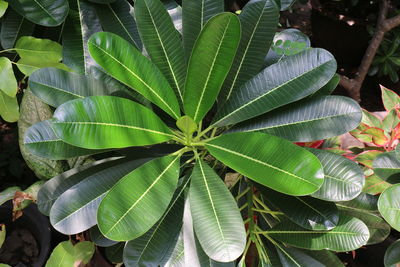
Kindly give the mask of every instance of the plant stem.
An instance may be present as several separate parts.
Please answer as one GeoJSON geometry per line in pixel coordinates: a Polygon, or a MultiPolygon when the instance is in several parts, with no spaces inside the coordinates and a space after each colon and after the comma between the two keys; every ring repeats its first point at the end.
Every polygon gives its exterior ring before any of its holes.
{"type": "Polygon", "coordinates": [[[3,53],[11,51],[15,51],[17,49],[13,48],[11,48],[9,49],[2,50],[1,49],[0,54],[3,53]]]}
{"type": "Polygon", "coordinates": [[[271,214],[279,215],[283,215],[284,213],[277,211],[265,210],[261,209],[253,208],[253,212],[254,211],[262,213],[270,214],[273,215],[271,214]]]}
{"type": "Polygon", "coordinates": [[[246,189],[237,196],[235,198],[236,202],[237,201],[242,197],[247,194],[247,193],[250,189],[248,186],[246,189]]]}

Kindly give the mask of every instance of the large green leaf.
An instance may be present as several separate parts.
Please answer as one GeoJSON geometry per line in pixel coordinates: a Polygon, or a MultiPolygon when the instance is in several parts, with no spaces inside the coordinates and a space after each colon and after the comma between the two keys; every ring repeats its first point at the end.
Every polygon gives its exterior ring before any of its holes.
{"type": "Polygon", "coordinates": [[[331,202],[327,202],[309,197],[294,197],[279,193],[261,186],[258,187],[265,197],[266,201],[271,203],[288,217],[293,222],[304,228],[312,230],[331,230],[337,225],[339,218],[339,214],[335,204],[331,202]]]}
{"type": "Polygon", "coordinates": [[[380,196],[378,202],[378,208],[381,214],[386,221],[396,230],[400,231],[400,197],[399,199],[400,191],[400,184],[396,184],[386,189],[380,196]]]}
{"type": "Polygon", "coordinates": [[[68,235],[80,233],[96,225],[96,213],[101,201],[114,185],[123,177],[149,160],[150,159],[143,159],[139,160],[131,161],[121,163],[100,171],[96,172],[75,184],[62,193],[53,204],[50,211],[50,222],[57,231],[68,235]]]}
{"type": "Polygon", "coordinates": [[[292,56],[288,57],[273,65],[265,69],[234,92],[230,98],[216,115],[213,125],[219,126],[223,126],[240,122],[265,113],[279,107],[299,100],[313,93],[322,87],[332,78],[336,71],[336,62],[333,56],[325,50],[321,49],[309,49],[292,56]]]}
{"type": "Polygon", "coordinates": [[[204,27],[195,43],[188,65],[188,70],[185,84],[184,103],[185,113],[194,119],[195,122],[200,122],[213,105],[215,100],[228,73],[234,58],[240,39],[240,22],[236,15],[229,13],[222,13],[211,18],[204,27]]]}
{"type": "Polygon", "coordinates": [[[383,242],[387,238],[390,233],[391,229],[390,225],[387,224],[384,219],[377,215],[362,211],[355,211],[354,209],[341,207],[340,209],[342,214],[345,214],[359,219],[365,223],[368,228],[370,233],[370,237],[368,240],[367,245],[376,244],[383,242]]]}
{"type": "Polygon", "coordinates": [[[349,201],[335,203],[339,207],[344,207],[348,209],[351,209],[355,211],[365,212],[370,213],[374,213],[378,212],[377,201],[378,203],[378,196],[372,195],[362,192],[355,198],[349,201]]]}
{"type": "Polygon", "coordinates": [[[21,115],[18,121],[18,125],[19,145],[22,155],[27,165],[35,172],[36,176],[42,179],[49,179],[67,170],[68,166],[67,162],[46,159],[34,155],[28,151],[23,142],[25,134],[28,128],[34,124],[44,120],[50,119],[52,115],[52,111],[50,107],[41,101],[35,96],[34,96],[30,90],[25,90],[21,103],[21,115]]]}
{"type": "Polygon", "coordinates": [[[358,126],[361,120],[362,114],[359,105],[353,100],[347,97],[337,96],[323,96],[314,98],[302,100],[291,105],[282,107],[270,112],[239,124],[232,129],[233,132],[238,131],[245,132],[256,131],[260,131],[278,136],[292,141],[303,142],[308,142],[337,136],[352,130],[358,126]]]}
{"type": "Polygon", "coordinates": [[[102,26],[105,31],[112,32],[122,37],[129,42],[134,45],[139,49],[142,49],[142,44],[137,28],[135,20],[133,14],[133,8],[128,1],[124,0],[118,0],[113,3],[108,3],[104,5],[95,5],[96,12],[100,20],[102,26]]]}
{"type": "Polygon", "coordinates": [[[11,97],[0,91],[0,115],[5,121],[10,122],[16,122],[19,118],[19,109],[18,102],[16,97],[11,97]]]}
{"type": "Polygon", "coordinates": [[[198,159],[191,175],[191,184],[189,192],[189,199],[194,228],[197,237],[203,249],[210,258],[219,262],[230,262],[236,259],[243,253],[246,243],[246,235],[242,218],[235,201],[231,194],[221,179],[212,168],[205,163],[198,159]]]}
{"type": "Polygon", "coordinates": [[[400,161],[397,157],[395,151],[391,151],[393,152],[382,153],[377,156],[373,162],[373,168],[376,175],[390,183],[400,183],[400,161]]]}
{"type": "Polygon", "coordinates": [[[224,0],[199,0],[195,1],[189,0],[182,0],[182,13],[183,35],[183,44],[186,58],[189,60],[194,45],[202,29],[209,19],[214,16],[224,11],[224,0]]]}
{"type": "Polygon", "coordinates": [[[170,140],[173,136],[171,131],[152,111],[141,105],[127,99],[110,96],[93,96],[67,102],[58,107],[53,116],[53,128],[58,136],[64,141],[75,146],[91,149],[122,148],[123,147],[148,145],[159,143],[170,140]]]}
{"type": "Polygon", "coordinates": [[[168,261],[165,265],[165,267],[185,267],[184,245],[182,235],[182,233],[179,237],[175,247],[168,261]]]}
{"type": "Polygon", "coordinates": [[[97,220],[100,230],[104,236],[112,240],[121,241],[125,241],[134,239],[146,233],[163,215],[171,199],[176,188],[179,172],[179,161],[180,157],[174,156],[166,156],[151,161],[138,168],[121,179],[110,191],[102,201],[99,207],[97,215],[97,220]]]}
{"type": "Polygon", "coordinates": [[[83,74],[87,74],[91,73],[92,69],[95,64],[94,60],[89,55],[87,43],[91,35],[102,30],[99,19],[92,4],[79,0],[71,0],[71,9],[66,20],[62,35],[63,53],[64,63],[78,73],[83,74]]]}
{"type": "Polygon", "coordinates": [[[113,157],[115,158],[110,158],[89,163],[82,166],[77,167],[64,172],[59,175],[54,177],[45,183],[41,188],[38,193],[37,201],[37,205],[40,212],[47,216],[49,215],[52,206],[59,196],[67,190],[87,177],[91,176],[103,170],[108,168],[123,163],[120,161],[115,161],[120,158],[113,157]]]}
{"type": "Polygon", "coordinates": [[[289,221],[285,221],[272,228],[271,230],[265,231],[270,237],[294,246],[296,247],[314,250],[319,250],[326,249],[340,252],[354,250],[366,244],[369,238],[369,232],[368,228],[361,220],[340,214],[340,218],[337,226],[333,230],[327,231],[312,231],[304,229],[289,221]]]}
{"type": "Polygon", "coordinates": [[[15,97],[16,93],[17,93],[18,87],[17,82],[12,69],[12,65],[10,60],[8,58],[4,57],[0,57],[0,90],[8,96],[11,97],[15,97]]]}
{"type": "Polygon", "coordinates": [[[17,62],[16,64],[18,68],[25,76],[29,76],[34,72],[42,68],[55,68],[67,71],[72,71],[67,66],[62,63],[58,62],[39,61],[39,59],[37,58],[31,57],[33,58],[20,58],[17,62]]]}
{"type": "Polygon", "coordinates": [[[231,168],[263,185],[285,194],[298,196],[311,194],[320,188],[324,180],[322,167],[317,157],[306,150],[297,146],[286,140],[270,135],[262,133],[233,133],[218,137],[207,142],[205,145],[212,155],[231,168]]]}
{"type": "Polygon", "coordinates": [[[325,267],[322,263],[317,261],[317,260],[298,249],[289,247],[286,247],[282,245],[275,244],[276,249],[280,259],[280,263],[281,263],[283,267],[294,267],[304,266],[321,267],[325,267]]]}
{"type": "Polygon", "coordinates": [[[41,39],[30,36],[23,36],[16,42],[15,49],[21,58],[34,59],[39,61],[52,62],[57,62],[61,61],[62,57],[62,46],[56,42],[52,41],[48,39],[41,39]]]}
{"type": "Polygon", "coordinates": [[[232,94],[232,92],[238,89],[251,78],[257,74],[258,74],[263,64],[276,30],[278,24],[279,14],[279,8],[275,0],[257,0],[250,2],[244,7],[239,16],[240,21],[242,28],[242,35],[237,53],[235,57],[234,62],[225,82],[222,89],[223,101],[229,99],[232,94]]]}
{"type": "Polygon", "coordinates": [[[315,149],[309,149],[320,161],[323,167],[325,180],[323,184],[319,190],[312,194],[312,196],[318,198],[329,201],[348,201],[358,196],[361,192],[365,182],[363,170],[354,162],[344,157],[327,151],[315,149]]]}
{"type": "Polygon", "coordinates": [[[176,192],[167,210],[158,222],[145,234],[138,238],[127,242],[127,243],[124,249],[124,262],[125,266],[162,266],[167,262],[175,247],[182,225],[184,202],[184,192],[190,180],[186,179],[176,192]]]}
{"type": "Polygon", "coordinates": [[[101,80],[96,79],[91,76],[85,76],[53,68],[47,68],[36,71],[29,77],[29,87],[34,94],[46,103],[54,107],[57,107],[66,102],[71,100],[97,95],[108,95],[118,90],[119,89],[113,87],[101,80]]]}
{"type": "Polygon", "coordinates": [[[385,253],[384,260],[385,267],[397,267],[400,262],[400,240],[397,240],[397,241],[391,244],[388,248],[385,253]]]}
{"type": "Polygon", "coordinates": [[[91,150],[73,146],[69,144],[64,142],[59,138],[56,135],[52,127],[51,120],[47,120],[35,124],[26,130],[24,140],[24,144],[31,154],[41,157],[56,160],[66,159],[85,155],[89,155],[104,152],[104,150],[91,150]]]}
{"type": "Polygon", "coordinates": [[[313,250],[302,250],[302,252],[309,255],[320,262],[324,264],[324,266],[329,267],[345,267],[345,266],[338,256],[333,252],[326,250],[321,250],[317,251],[313,250]]]}
{"type": "Polygon", "coordinates": [[[30,35],[33,33],[35,25],[22,16],[21,16],[12,9],[10,8],[2,20],[0,38],[1,42],[1,46],[5,49],[9,49],[13,48],[16,42],[21,36],[30,35]]]}
{"type": "Polygon", "coordinates": [[[183,102],[184,85],[186,73],[186,63],[180,34],[175,28],[170,16],[162,3],[158,0],[137,0],[135,3],[135,17],[137,22],[140,35],[145,47],[153,62],[160,70],[174,90],[180,101],[183,102]]]}
{"type": "Polygon", "coordinates": [[[113,77],[125,84],[133,88],[153,103],[157,105],[174,118],[177,119],[180,117],[180,111],[178,101],[172,89],[165,78],[158,69],[149,59],[144,56],[134,47],[127,41],[116,35],[109,33],[101,32],[93,35],[89,40],[89,50],[91,55],[97,63],[101,66],[113,77]]]}
{"type": "Polygon", "coordinates": [[[12,8],[20,14],[36,24],[50,27],[60,25],[65,19],[68,13],[69,9],[68,0],[36,0],[32,1],[28,0],[14,0],[9,2],[12,8]]]}

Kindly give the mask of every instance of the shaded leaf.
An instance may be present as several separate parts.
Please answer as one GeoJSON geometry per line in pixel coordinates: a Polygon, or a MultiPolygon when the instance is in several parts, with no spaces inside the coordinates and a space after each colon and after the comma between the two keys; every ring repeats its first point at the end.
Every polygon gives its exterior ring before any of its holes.
{"type": "Polygon", "coordinates": [[[379,154],[375,159],[373,162],[373,168],[376,175],[390,183],[399,183],[400,181],[400,161],[398,160],[396,155],[394,151],[390,152],[388,152],[379,154]]]}
{"type": "Polygon", "coordinates": [[[384,257],[384,261],[385,267],[397,267],[400,262],[400,240],[397,240],[397,241],[391,244],[386,251],[384,257]]]}
{"type": "Polygon", "coordinates": [[[399,231],[400,229],[400,201],[398,196],[400,195],[400,184],[396,184],[384,190],[383,192],[380,196],[378,202],[378,208],[381,214],[386,221],[395,229],[399,231]]]}
{"type": "Polygon", "coordinates": [[[31,35],[34,30],[35,24],[29,21],[25,18],[16,13],[11,7],[7,12],[2,20],[1,29],[0,35],[1,45],[4,49],[9,49],[13,48],[17,40],[22,36],[27,35],[31,35]]]}

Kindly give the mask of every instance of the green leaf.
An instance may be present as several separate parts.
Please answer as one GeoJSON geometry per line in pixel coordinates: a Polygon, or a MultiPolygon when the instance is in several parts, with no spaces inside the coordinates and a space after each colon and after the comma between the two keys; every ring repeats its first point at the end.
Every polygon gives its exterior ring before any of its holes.
{"type": "Polygon", "coordinates": [[[322,164],[324,173],[324,182],[320,189],[311,195],[314,197],[329,201],[348,201],[358,196],[361,192],[365,182],[363,170],[354,162],[344,157],[327,151],[316,149],[307,149],[311,152],[319,159],[322,164]]]}
{"type": "Polygon", "coordinates": [[[118,242],[110,240],[102,235],[97,225],[90,228],[90,239],[94,242],[96,246],[103,247],[107,247],[112,246],[117,244],[118,242]]]}
{"type": "Polygon", "coordinates": [[[108,3],[104,5],[95,5],[96,12],[99,18],[104,31],[112,32],[122,37],[129,42],[134,45],[140,50],[142,49],[142,44],[137,28],[133,12],[133,8],[128,1],[124,0],[117,0],[112,3],[108,3]]]}
{"type": "Polygon", "coordinates": [[[269,236],[282,242],[301,248],[313,250],[319,250],[326,249],[339,252],[349,251],[354,250],[366,244],[369,238],[369,231],[366,225],[361,220],[340,214],[340,218],[337,226],[332,231],[312,231],[304,229],[289,221],[285,221],[272,228],[271,230],[265,231],[269,236]]]}
{"type": "Polygon", "coordinates": [[[177,1],[173,0],[162,0],[162,1],[170,16],[174,25],[175,28],[181,35],[182,31],[182,8],[178,3],[177,1]]]}
{"type": "Polygon", "coordinates": [[[75,146],[91,149],[121,148],[132,146],[140,146],[161,143],[170,140],[173,136],[171,130],[150,110],[141,105],[127,99],[110,96],[93,96],[80,99],[73,100],[63,104],[57,108],[53,116],[53,128],[58,136],[64,141],[75,146]]]}
{"type": "Polygon", "coordinates": [[[224,1],[220,0],[200,0],[196,1],[188,0],[183,0],[182,5],[183,43],[185,55],[187,60],[189,60],[194,45],[201,31],[209,19],[214,16],[224,11],[224,1]]]}
{"type": "Polygon", "coordinates": [[[279,107],[299,100],[315,92],[327,83],[333,76],[336,71],[336,62],[333,56],[325,50],[321,49],[308,49],[298,54],[286,58],[275,64],[268,67],[246,83],[239,89],[234,92],[231,97],[218,112],[213,123],[214,126],[223,126],[240,122],[265,113],[279,107]]]}
{"type": "Polygon", "coordinates": [[[17,61],[17,66],[20,71],[26,76],[29,76],[34,72],[42,68],[48,68],[50,67],[59,69],[67,71],[72,71],[67,66],[62,63],[56,62],[38,61],[38,59],[34,58],[22,58],[17,61]]]}
{"type": "Polygon", "coordinates": [[[331,95],[335,89],[336,89],[339,84],[340,80],[340,78],[339,74],[336,73],[330,81],[324,86],[315,93],[312,96],[312,97],[328,95],[331,95]]]}
{"type": "Polygon", "coordinates": [[[95,79],[94,77],[81,75],[54,68],[45,68],[47,69],[42,69],[35,72],[29,77],[29,87],[34,94],[46,103],[54,107],[57,107],[66,102],[71,100],[97,95],[109,95],[120,89],[115,87],[102,80],[95,79]]]}
{"type": "Polygon", "coordinates": [[[112,3],[116,1],[117,0],[89,0],[89,1],[94,3],[103,4],[103,5],[106,4],[112,3]]]}
{"type": "Polygon", "coordinates": [[[15,0],[10,2],[11,7],[15,10],[22,16],[26,17],[26,18],[34,23],[39,25],[51,27],[60,25],[65,19],[68,13],[69,9],[68,0],[37,0],[33,1],[15,0]]]}
{"type": "Polygon", "coordinates": [[[161,73],[165,76],[181,102],[183,102],[184,85],[186,74],[186,63],[180,34],[175,28],[170,16],[162,3],[158,0],[135,0],[135,17],[137,22],[140,35],[144,45],[154,64],[160,69],[161,73]]]}
{"type": "Polygon", "coordinates": [[[392,109],[396,107],[400,107],[400,97],[398,94],[391,90],[386,88],[383,86],[381,86],[381,91],[383,104],[386,110],[386,111],[390,111],[392,109]]]}
{"type": "Polygon", "coordinates": [[[380,196],[378,202],[378,208],[381,214],[386,221],[395,229],[399,231],[400,229],[400,204],[399,197],[398,197],[400,193],[400,184],[396,184],[384,190],[382,194],[380,196]]]}
{"type": "Polygon", "coordinates": [[[110,191],[104,198],[99,207],[97,215],[97,220],[100,230],[104,236],[112,240],[121,241],[125,241],[134,239],[146,233],[163,215],[171,199],[176,188],[179,172],[179,157],[173,156],[167,156],[152,160],[123,177],[110,191]]]}
{"type": "Polygon", "coordinates": [[[367,212],[361,211],[356,211],[350,208],[345,208],[341,207],[341,213],[357,218],[364,222],[368,228],[370,233],[370,237],[368,240],[367,245],[376,244],[383,242],[390,234],[391,228],[381,217],[367,212]]]}
{"type": "Polygon", "coordinates": [[[390,183],[399,183],[400,181],[400,162],[397,158],[395,151],[391,151],[393,152],[388,152],[379,154],[375,159],[373,162],[373,168],[376,175],[390,183]]]}
{"type": "Polygon", "coordinates": [[[27,129],[24,139],[24,144],[31,154],[41,157],[56,160],[66,159],[85,155],[89,155],[104,152],[104,150],[90,150],[78,147],[76,147],[64,142],[59,138],[56,135],[52,127],[51,120],[47,120],[35,124],[27,129]]]}
{"type": "Polygon", "coordinates": [[[84,265],[88,263],[92,257],[95,251],[95,247],[93,243],[88,241],[79,242],[74,246],[70,240],[64,241],[58,244],[51,254],[50,257],[46,263],[45,267],[62,266],[80,266],[80,263],[84,265]]]}
{"type": "Polygon", "coordinates": [[[197,131],[197,125],[193,120],[193,119],[188,116],[184,116],[180,118],[179,118],[176,123],[177,126],[182,132],[187,134],[190,135],[197,131]]]}
{"type": "Polygon", "coordinates": [[[378,196],[376,196],[361,192],[356,198],[355,198],[349,201],[336,203],[337,207],[345,207],[346,209],[350,209],[355,211],[371,213],[378,212],[377,202],[378,200],[378,196]]]}
{"type": "Polygon", "coordinates": [[[397,241],[391,244],[387,249],[384,256],[384,263],[385,267],[397,267],[400,262],[400,240],[397,240],[397,241]]]}
{"type": "Polygon", "coordinates": [[[383,191],[391,186],[391,184],[385,181],[380,178],[375,174],[373,174],[365,178],[365,184],[363,188],[363,192],[374,195],[377,194],[382,193],[383,191]]]}
{"type": "Polygon", "coordinates": [[[94,173],[86,177],[63,192],[57,199],[52,206],[50,212],[50,221],[53,227],[59,232],[70,235],[82,232],[97,224],[96,213],[101,201],[114,185],[123,177],[149,160],[150,159],[141,159],[132,161],[124,162],[94,173]]]}
{"type": "Polygon", "coordinates": [[[221,94],[223,95],[223,101],[229,99],[233,92],[237,90],[246,82],[254,76],[258,74],[263,65],[265,56],[266,56],[277,28],[279,16],[279,8],[275,1],[276,0],[258,0],[249,2],[243,9],[239,16],[240,21],[242,28],[242,35],[237,53],[236,54],[232,67],[224,83],[221,94]]]}
{"type": "Polygon", "coordinates": [[[88,40],[91,35],[102,30],[99,19],[96,14],[96,11],[92,4],[79,0],[73,0],[76,4],[73,10],[70,11],[66,20],[62,37],[63,53],[64,63],[69,67],[73,69],[78,73],[87,75],[92,72],[95,62],[90,56],[88,49],[88,40]]]}
{"type": "Polygon", "coordinates": [[[1,0],[0,3],[0,18],[3,17],[3,16],[6,11],[8,7],[8,2],[1,0]]]}
{"type": "Polygon", "coordinates": [[[33,33],[35,25],[31,22],[17,13],[10,7],[2,20],[0,36],[1,46],[5,49],[10,49],[14,47],[15,43],[21,36],[30,35],[33,33]]]}
{"type": "Polygon", "coordinates": [[[124,264],[127,266],[156,266],[160,265],[162,266],[167,262],[173,251],[177,242],[182,225],[183,220],[184,200],[184,192],[190,180],[186,179],[176,192],[170,203],[168,208],[159,221],[147,232],[139,238],[129,241],[124,248],[124,264]]]}
{"type": "Polygon", "coordinates": [[[386,116],[382,121],[383,130],[388,133],[392,132],[400,122],[400,120],[397,109],[392,109],[392,110],[388,112],[386,116]]]}
{"type": "Polygon", "coordinates": [[[207,255],[212,259],[219,262],[230,262],[235,260],[243,253],[246,243],[246,235],[242,218],[235,201],[233,197],[221,179],[212,168],[205,163],[198,159],[191,175],[191,185],[189,191],[189,197],[191,213],[193,220],[194,229],[201,246],[207,255]]]}
{"type": "Polygon", "coordinates": [[[16,93],[17,93],[18,89],[17,81],[16,81],[12,67],[11,61],[8,58],[4,57],[0,57],[0,90],[8,96],[11,97],[15,97],[16,93]]]}
{"type": "Polygon", "coordinates": [[[285,194],[298,196],[311,194],[320,188],[324,180],[322,166],[316,156],[301,147],[297,146],[286,140],[270,135],[262,133],[235,133],[220,136],[204,144],[213,156],[231,168],[257,182],[272,189],[285,194]]]}
{"type": "Polygon", "coordinates": [[[181,234],[179,237],[175,247],[168,261],[165,265],[165,267],[185,267],[184,247],[183,239],[181,234]]]}
{"type": "Polygon", "coordinates": [[[4,224],[0,224],[0,248],[1,248],[5,240],[6,236],[6,226],[4,224]]]}
{"type": "Polygon", "coordinates": [[[278,136],[292,141],[303,142],[308,142],[332,137],[340,135],[352,130],[358,126],[361,120],[361,110],[357,102],[347,97],[337,96],[323,96],[314,98],[302,100],[291,105],[282,107],[273,111],[236,125],[230,132],[241,132],[260,131],[278,136]]]}
{"type": "Polygon", "coordinates": [[[0,91],[0,115],[5,121],[10,122],[16,122],[19,118],[19,108],[18,104],[17,99],[16,97],[11,97],[0,91]]]}
{"type": "Polygon", "coordinates": [[[86,164],[82,166],[77,167],[64,172],[59,175],[54,177],[45,183],[41,188],[38,193],[37,202],[38,208],[43,215],[49,216],[51,208],[54,203],[60,195],[70,188],[83,180],[87,177],[89,177],[110,167],[121,164],[121,161],[115,161],[120,158],[109,158],[107,159],[101,160],[86,164]]]}
{"type": "Polygon", "coordinates": [[[270,203],[281,211],[293,222],[306,229],[315,230],[331,230],[337,225],[339,218],[338,210],[334,203],[320,200],[309,197],[294,197],[279,193],[260,186],[258,189],[262,192],[265,197],[266,201],[270,203]]]}
{"type": "Polygon", "coordinates": [[[172,89],[169,85],[167,81],[155,65],[127,41],[116,35],[109,33],[101,32],[93,35],[89,40],[89,50],[91,55],[97,63],[101,66],[113,77],[125,84],[131,87],[176,119],[180,118],[180,111],[178,101],[172,89]]]}
{"type": "Polygon", "coordinates": [[[362,123],[364,123],[371,127],[383,128],[383,125],[381,120],[375,115],[371,113],[364,109],[362,109],[363,116],[362,119],[362,123]]]}
{"type": "Polygon", "coordinates": [[[47,39],[43,39],[37,38],[30,36],[23,36],[16,42],[15,49],[21,58],[30,59],[45,62],[57,62],[61,61],[62,57],[62,46],[56,42],[47,39]]]}
{"type": "Polygon", "coordinates": [[[325,266],[328,267],[346,267],[343,263],[335,253],[327,250],[312,251],[310,250],[302,250],[303,253],[307,254],[317,260],[325,266]]]}
{"type": "Polygon", "coordinates": [[[124,247],[126,243],[124,242],[120,242],[110,247],[106,247],[105,250],[106,257],[108,260],[109,261],[113,263],[121,263],[123,260],[124,247]]]}
{"type": "Polygon", "coordinates": [[[211,109],[232,64],[240,39],[240,22],[236,15],[229,13],[223,13],[213,17],[207,22],[195,43],[188,65],[188,69],[185,86],[184,101],[184,105],[185,113],[194,119],[196,123],[202,120],[206,113],[211,109]]]}
{"type": "Polygon", "coordinates": [[[300,250],[295,248],[286,247],[279,245],[275,244],[282,266],[286,267],[287,266],[306,266],[319,267],[323,267],[326,266],[322,264],[312,257],[306,254],[300,250]]]}

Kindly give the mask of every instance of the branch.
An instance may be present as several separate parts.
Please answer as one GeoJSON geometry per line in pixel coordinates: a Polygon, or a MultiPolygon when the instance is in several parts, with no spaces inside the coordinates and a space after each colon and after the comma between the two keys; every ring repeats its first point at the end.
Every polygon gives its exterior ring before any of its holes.
{"type": "Polygon", "coordinates": [[[357,101],[360,102],[361,98],[360,95],[360,91],[363,83],[374,58],[379,47],[384,38],[385,33],[396,27],[400,25],[400,15],[388,19],[386,18],[388,11],[389,5],[388,0],[382,0],[382,3],[379,12],[376,29],[369,45],[358,68],[355,78],[350,79],[342,75],[341,77],[340,84],[342,87],[346,89],[350,96],[357,101]]]}

